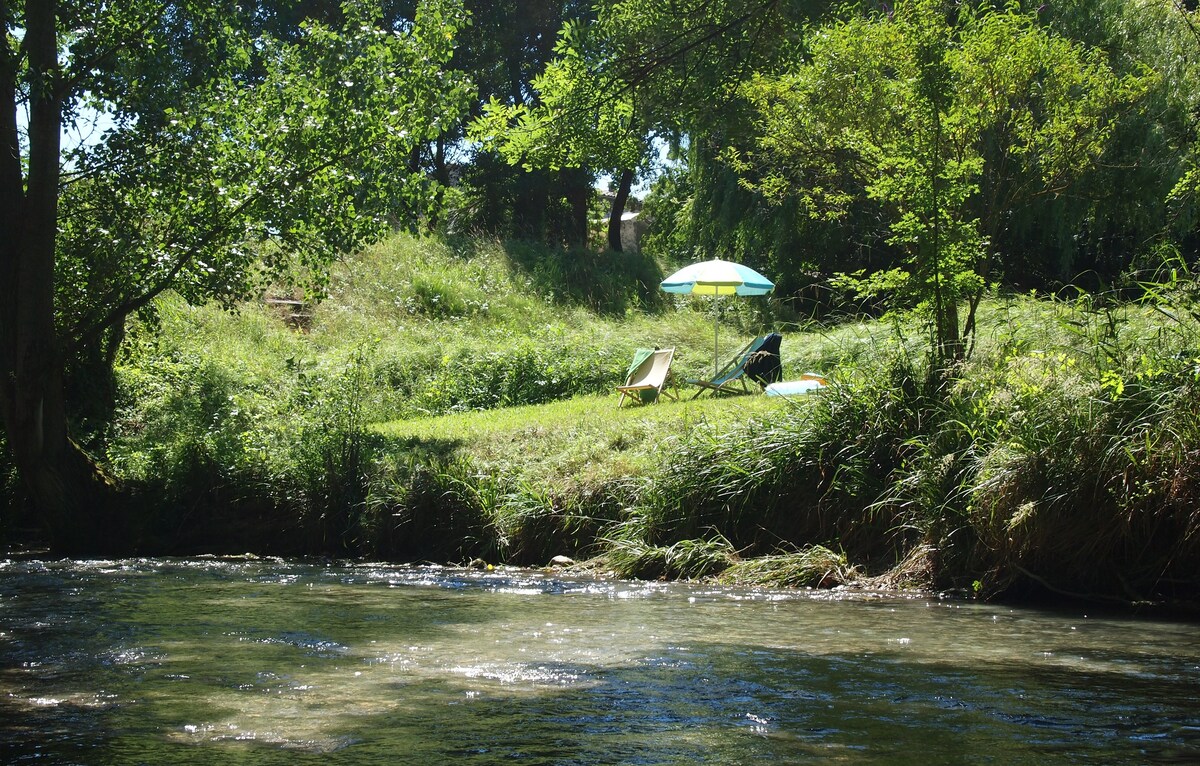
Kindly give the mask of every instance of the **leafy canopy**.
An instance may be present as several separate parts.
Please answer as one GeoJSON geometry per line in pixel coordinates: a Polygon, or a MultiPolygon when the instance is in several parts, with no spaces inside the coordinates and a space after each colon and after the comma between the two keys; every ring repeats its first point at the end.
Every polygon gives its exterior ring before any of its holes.
{"type": "Polygon", "coordinates": [[[908,256],[903,268],[870,276],[858,283],[863,292],[899,291],[933,310],[940,349],[953,352],[964,329],[959,327],[956,308],[960,300],[980,295],[991,259],[991,236],[1009,206],[1031,196],[1058,193],[1100,156],[1112,131],[1115,116],[1144,91],[1148,77],[1114,75],[1101,54],[1040,28],[1033,16],[1015,11],[948,5],[932,0],[899,2],[894,12],[859,16],[822,27],[811,37],[809,55],[790,74],[755,77],[744,90],[756,110],[757,137],[748,151],[728,155],[750,186],[775,201],[798,198],[811,217],[837,218],[846,215],[855,199],[864,196],[876,202],[887,216],[891,243],[908,256]]]}
{"type": "Polygon", "coordinates": [[[457,0],[422,0],[413,19],[387,28],[372,3],[350,1],[342,7],[345,23],[339,30],[308,20],[291,41],[256,32],[236,6],[195,2],[105,4],[75,35],[72,49],[101,49],[119,39],[137,38],[137,43],[114,52],[73,91],[68,118],[83,104],[109,111],[113,125],[96,141],[77,146],[66,156],[60,202],[61,224],[57,242],[59,313],[70,342],[83,344],[170,286],[189,300],[237,301],[272,281],[298,280],[314,293],[323,290],[327,265],[339,254],[356,249],[396,225],[413,226],[433,201],[432,183],[406,171],[413,148],[433,138],[466,107],[466,79],[445,68],[466,18],[457,0]]]}
{"type": "Polygon", "coordinates": [[[606,48],[593,23],[572,20],[564,25],[555,48],[556,56],[530,84],[538,99],[532,103],[506,103],[493,96],[484,107],[483,114],[469,127],[472,138],[495,150],[510,163],[523,165],[527,171],[540,168],[586,167],[614,172],[640,167],[648,158],[648,138],[637,113],[634,93],[600,72],[606,48]]]}

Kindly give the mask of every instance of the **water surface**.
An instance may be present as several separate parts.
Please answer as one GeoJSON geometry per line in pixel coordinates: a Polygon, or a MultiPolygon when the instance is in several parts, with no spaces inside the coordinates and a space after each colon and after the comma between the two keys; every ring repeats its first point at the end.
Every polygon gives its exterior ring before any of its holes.
{"type": "Polygon", "coordinates": [[[338,565],[254,560],[155,560],[80,562],[0,561],[0,762],[48,764],[603,764],[780,763],[917,764],[1198,763],[1200,758],[1200,629],[1194,624],[1003,607],[895,594],[725,589],[691,585],[600,581],[525,570],[473,571],[381,565],[338,565]]]}

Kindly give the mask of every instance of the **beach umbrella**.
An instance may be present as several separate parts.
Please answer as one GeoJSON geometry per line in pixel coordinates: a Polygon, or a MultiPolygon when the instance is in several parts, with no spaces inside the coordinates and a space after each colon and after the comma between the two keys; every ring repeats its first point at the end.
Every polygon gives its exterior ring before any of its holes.
{"type": "MultiPolygon", "coordinates": [[[[669,293],[713,296],[714,300],[719,297],[737,295],[744,296],[765,295],[773,290],[775,284],[756,271],[743,265],[719,259],[713,259],[684,267],[662,281],[660,285],[661,289],[669,293]]],[[[714,318],[714,377],[716,376],[719,356],[719,317],[714,318]]]]}

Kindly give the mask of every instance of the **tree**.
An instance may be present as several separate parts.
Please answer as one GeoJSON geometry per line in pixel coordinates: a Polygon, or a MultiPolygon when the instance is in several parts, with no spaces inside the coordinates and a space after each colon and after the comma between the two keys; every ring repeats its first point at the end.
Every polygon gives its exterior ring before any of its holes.
{"type": "Polygon", "coordinates": [[[128,316],[170,288],[192,301],[214,299],[230,302],[252,295],[268,281],[300,274],[319,292],[329,261],[379,235],[396,222],[414,224],[432,194],[425,178],[403,172],[405,157],[462,106],[465,84],[443,70],[464,18],[455,0],[424,0],[413,20],[387,30],[366,2],[345,3],[346,24],[339,32],[310,21],[291,42],[250,34],[236,2],[128,0],[120,4],[46,0],[0,1],[6,34],[0,57],[0,208],[5,236],[0,245],[0,409],[8,447],[29,496],[57,542],[65,548],[97,548],[122,535],[120,497],[102,472],[72,440],[64,378],[67,369],[111,356],[128,316]],[[113,124],[97,141],[62,151],[59,135],[88,109],[107,111],[113,124]],[[22,137],[17,110],[28,109],[28,130],[22,137]]]}
{"type": "Polygon", "coordinates": [[[645,125],[671,147],[671,157],[688,177],[682,185],[669,182],[651,191],[651,197],[669,188],[681,195],[647,204],[657,212],[651,218],[647,249],[669,245],[654,254],[687,262],[701,253],[735,259],[766,269],[788,286],[804,279],[796,254],[807,233],[797,231],[796,218],[786,206],[770,207],[738,185],[738,178],[719,158],[725,149],[749,137],[751,112],[739,86],[757,73],[785,71],[799,56],[808,27],[830,10],[830,4],[808,0],[692,0],[668,3],[628,0],[605,3],[602,18],[611,41],[608,68],[618,88],[635,91],[645,125]]]}
{"type": "Polygon", "coordinates": [[[531,82],[538,99],[532,103],[505,103],[493,97],[471,127],[470,136],[496,151],[509,162],[529,170],[579,168],[586,172],[609,171],[621,179],[608,226],[609,249],[621,251],[620,229],[621,213],[630,193],[635,171],[649,156],[649,141],[641,125],[632,93],[614,93],[610,86],[594,75],[592,63],[596,59],[594,25],[569,20],[561,32],[555,49],[559,55],[531,82]]]}
{"type": "Polygon", "coordinates": [[[737,91],[733,86],[752,70],[789,53],[799,12],[776,0],[692,0],[666,4],[652,0],[597,3],[595,20],[569,20],[561,30],[553,59],[533,83],[538,99],[525,105],[493,100],[473,128],[474,137],[491,142],[508,161],[530,167],[583,167],[613,175],[619,182],[608,226],[609,248],[620,251],[620,221],[634,178],[653,164],[655,139],[678,144],[682,136],[705,131],[714,124],[727,131],[737,123],[730,96],[737,91]]]}
{"type": "MultiPolygon", "coordinates": [[[[588,230],[588,205],[592,191],[593,175],[574,166],[557,169],[529,169],[509,163],[490,148],[463,140],[468,125],[461,121],[444,138],[438,140],[427,155],[436,168],[449,151],[456,154],[461,171],[447,212],[449,229],[483,231],[497,236],[536,239],[550,243],[585,244],[588,230]]],[[[566,19],[590,17],[592,4],[587,0],[467,0],[472,21],[455,56],[454,66],[470,74],[475,84],[475,96],[470,109],[470,118],[478,117],[491,100],[510,105],[534,104],[538,95],[531,84],[552,57],[557,33],[566,19]]]]}
{"type": "Polygon", "coordinates": [[[1101,155],[1121,109],[1137,101],[1149,78],[1115,76],[1100,54],[1045,31],[1027,14],[944,4],[935,0],[908,0],[891,12],[856,17],[821,28],[813,37],[807,59],[789,75],[758,77],[746,90],[758,111],[757,139],[747,153],[731,155],[734,165],[755,176],[750,183],[763,194],[778,199],[798,197],[813,217],[841,216],[860,194],[877,202],[887,214],[891,243],[908,255],[905,267],[873,274],[858,283],[866,291],[903,290],[930,310],[935,358],[950,363],[962,356],[974,328],[974,313],[997,257],[992,245],[1008,211],[1038,197],[1059,194],[1101,155]],[[960,320],[959,307],[966,300],[968,315],[960,320]]]}

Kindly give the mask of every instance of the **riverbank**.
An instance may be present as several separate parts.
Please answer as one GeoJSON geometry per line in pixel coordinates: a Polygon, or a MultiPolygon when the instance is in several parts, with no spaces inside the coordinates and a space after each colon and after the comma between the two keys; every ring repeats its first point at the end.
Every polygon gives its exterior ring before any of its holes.
{"type": "Polygon", "coordinates": [[[846,376],[822,393],[790,400],[756,396],[662,404],[622,413],[611,410],[612,398],[599,397],[504,413],[475,413],[385,424],[376,429],[410,454],[414,446],[449,445],[424,480],[409,484],[454,503],[427,503],[412,494],[389,510],[399,527],[422,524],[421,509],[455,507],[459,515],[478,514],[457,538],[487,543],[454,553],[528,564],[542,564],[556,554],[597,558],[596,565],[624,577],[679,579],[712,578],[724,583],[828,587],[847,584],[921,588],[987,598],[1046,596],[1114,604],[1190,608],[1193,599],[1195,506],[1188,492],[1198,465],[1181,438],[1195,418],[1192,372],[1185,370],[1173,389],[1160,373],[1156,397],[1143,386],[1138,404],[1097,390],[1084,396],[1074,363],[1032,352],[984,380],[944,383],[919,376],[906,363],[846,376]],[[1154,455],[1142,451],[1148,443],[1163,448],[1154,455]]]}
{"type": "MultiPolygon", "coordinates": [[[[118,363],[116,409],[86,433],[86,445],[125,489],[133,511],[121,544],[142,554],[242,553],[365,557],[378,560],[542,565],[558,554],[593,561],[623,577],[679,579],[720,578],[734,583],[824,587],[866,579],[988,598],[1047,592],[1121,604],[1193,602],[1200,582],[1200,446],[1200,331],[1181,297],[1143,306],[996,294],[979,308],[977,344],[959,369],[935,374],[925,363],[923,325],[908,316],[818,324],[770,313],[768,304],[729,300],[719,336],[728,354],[767,328],[782,331],[784,377],[815,369],[835,381],[825,392],[793,400],[750,395],[618,409],[615,388],[637,346],[674,346],[678,378],[701,377],[712,365],[712,317],[703,305],[654,303],[653,266],[633,257],[597,268],[591,293],[555,291],[556,256],[477,242],[469,248],[401,238],[361,254],[333,277],[329,299],[308,308],[302,326],[272,303],[247,304],[234,313],[165,299],[157,305],[153,324],[132,326],[128,353],[118,363]]],[[[4,517],[7,536],[36,524],[11,498],[4,517]]]]}

